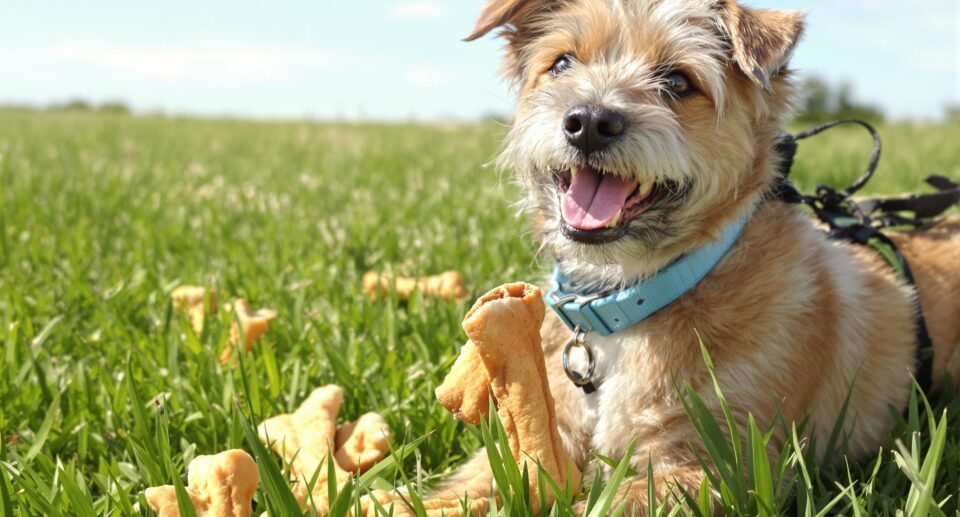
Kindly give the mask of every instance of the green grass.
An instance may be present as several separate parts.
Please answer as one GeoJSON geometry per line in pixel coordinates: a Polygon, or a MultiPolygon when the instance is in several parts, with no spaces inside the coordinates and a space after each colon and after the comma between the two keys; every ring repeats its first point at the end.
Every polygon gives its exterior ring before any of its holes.
{"type": "MultiPolygon", "coordinates": [[[[371,409],[383,413],[397,437],[395,455],[348,492],[337,507],[346,512],[362,491],[407,483],[417,494],[485,443],[497,442],[497,429],[461,425],[434,402],[433,389],[447,371],[464,338],[458,326],[467,305],[429,299],[369,301],[359,291],[360,276],[370,268],[414,274],[460,269],[475,296],[504,281],[541,279],[550,265],[534,257],[526,223],[514,216],[515,189],[494,170],[480,166],[494,156],[504,129],[494,125],[459,126],[359,125],[190,120],[61,113],[0,112],[0,515],[131,515],[144,487],[181,481],[191,457],[243,446],[260,460],[262,479],[256,509],[282,515],[292,511],[277,460],[256,445],[251,428],[261,417],[293,410],[312,388],[325,383],[339,383],[348,393],[340,417],[348,421],[371,409]],[[217,358],[227,340],[228,317],[213,320],[201,338],[195,340],[168,303],[169,290],[181,283],[196,283],[279,310],[280,319],[240,368],[222,368],[217,358]]],[[[938,512],[955,513],[960,479],[960,402],[946,396],[927,411],[921,399],[873,461],[829,466],[796,441],[776,466],[758,461],[767,430],[756,427],[740,431],[744,444],[722,444],[717,437],[725,422],[713,422],[697,412],[696,394],[688,393],[691,417],[718,455],[703,461],[726,465],[716,483],[730,512],[813,515],[823,510],[851,515],[938,512]]],[[[916,191],[928,172],[960,177],[960,123],[881,127],[887,149],[872,192],[916,191]]],[[[869,152],[869,137],[854,129],[836,131],[802,145],[794,178],[807,192],[819,181],[845,187],[857,174],[869,152]]],[[[597,516],[617,508],[612,484],[587,479],[585,493],[597,516]]],[[[508,472],[501,485],[509,492],[504,514],[523,515],[522,474],[508,472]]],[[[683,513],[700,512],[700,494],[691,494],[683,513]]],[[[562,496],[554,514],[567,515],[571,505],[562,496]]]]}

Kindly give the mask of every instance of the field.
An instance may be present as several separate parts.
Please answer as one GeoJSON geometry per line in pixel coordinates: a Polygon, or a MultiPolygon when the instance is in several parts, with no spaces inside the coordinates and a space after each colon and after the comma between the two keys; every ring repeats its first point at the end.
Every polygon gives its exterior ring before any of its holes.
{"type": "MultiPolygon", "coordinates": [[[[505,128],[493,124],[444,126],[278,123],[0,111],[0,515],[130,515],[145,486],[173,483],[194,456],[238,447],[254,450],[246,434],[261,417],[292,411],[315,386],[337,382],[348,393],[340,417],[348,421],[367,411],[379,411],[393,428],[397,447],[416,442],[415,452],[363,480],[362,490],[408,482],[419,493],[483,444],[481,429],[459,424],[434,402],[433,392],[465,339],[458,325],[468,305],[429,299],[369,301],[360,291],[360,276],[370,268],[417,274],[456,269],[464,274],[473,297],[507,280],[540,281],[551,266],[547,257],[536,257],[526,225],[511,204],[518,197],[507,176],[482,165],[494,157],[505,128]],[[169,303],[170,290],[183,282],[214,287],[225,298],[237,296],[279,311],[279,320],[240,365],[221,366],[218,358],[227,341],[229,317],[221,314],[197,340],[169,303]]],[[[904,421],[872,462],[827,465],[797,445],[785,451],[783,464],[769,466],[772,492],[761,490],[762,468],[727,457],[744,486],[723,497],[729,513],[864,514],[954,514],[960,481],[960,401],[946,396],[904,421]]],[[[871,192],[917,191],[929,172],[960,176],[960,122],[931,125],[888,125],[881,128],[887,147],[871,192]]],[[[798,183],[807,192],[819,181],[846,187],[862,167],[871,147],[865,132],[838,130],[804,144],[795,170],[798,183]]],[[[290,514],[279,491],[261,486],[256,513],[290,514]]],[[[261,469],[276,469],[278,462],[260,461],[261,469]]]]}

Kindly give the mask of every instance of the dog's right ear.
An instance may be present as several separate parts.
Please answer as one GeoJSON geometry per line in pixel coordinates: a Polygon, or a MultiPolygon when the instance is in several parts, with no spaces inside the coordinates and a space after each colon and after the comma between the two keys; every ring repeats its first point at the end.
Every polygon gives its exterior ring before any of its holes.
{"type": "Polygon", "coordinates": [[[489,0],[482,12],[473,31],[464,41],[472,41],[484,36],[492,30],[497,27],[511,23],[517,19],[526,6],[533,2],[530,0],[489,0]]]}
{"type": "Polygon", "coordinates": [[[772,90],[771,78],[779,69],[785,65],[803,33],[805,15],[801,12],[759,9],[753,9],[742,6],[734,0],[723,0],[718,4],[725,12],[725,25],[731,41],[734,59],[746,75],[757,84],[767,90],[772,90]]]}

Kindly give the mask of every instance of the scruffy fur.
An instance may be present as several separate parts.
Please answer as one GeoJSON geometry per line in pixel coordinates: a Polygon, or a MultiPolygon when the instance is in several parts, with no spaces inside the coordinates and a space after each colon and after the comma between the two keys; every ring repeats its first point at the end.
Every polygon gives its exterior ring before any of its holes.
{"type": "MultiPolygon", "coordinates": [[[[695,493],[705,475],[688,447],[699,442],[678,398],[676,384],[689,383],[702,394],[718,419],[723,420],[698,346],[701,337],[715,363],[718,379],[739,425],[745,425],[749,411],[763,426],[780,412],[787,424],[809,419],[805,437],[822,448],[848,394],[850,408],[845,424],[852,455],[874,454],[892,428],[890,408],[901,409],[907,401],[915,364],[914,291],[896,278],[888,264],[870,249],[831,240],[799,209],[770,198],[769,192],[776,175],[772,142],[790,108],[794,92],[787,60],[803,29],[801,13],[749,9],[731,0],[490,0],[469,40],[498,28],[507,43],[504,72],[519,90],[516,117],[501,156],[502,165],[516,172],[543,251],[553,256],[566,274],[591,290],[619,288],[650,276],[685,253],[707,243],[735,218],[753,213],[743,233],[728,255],[696,288],[646,320],[610,337],[589,336],[598,360],[599,391],[589,395],[574,387],[562,372],[560,353],[571,333],[550,313],[542,334],[564,447],[583,470],[603,469],[594,454],[620,458],[634,439],[638,445],[632,464],[641,474],[624,485],[622,492],[634,514],[645,514],[647,492],[646,465],[652,459],[659,498],[670,504],[667,492],[677,485],[695,493]],[[664,186],[664,201],[630,223],[623,238],[607,244],[581,244],[563,233],[559,198],[552,170],[584,165],[664,186]],[[564,111],[576,103],[598,105],[619,111],[629,122],[627,133],[608,149],[583,158],[564,138],[560,126],[564,111]],[[691,78],[698,92],[676,99],[664,90],[663,73],[679,69],[691,78]],[[574,64],[560,76],[548,72],[562,54],[574,56],[574,64]]],[[[960,369],[960,219],[952,218],[927,229],[894,237],[913,267],[935,350],[935,380],[960,369]]],[[[446,483],[454,495],[486,496],[492,480],[484,457],[479,455],[446,483]]],[[[769,452],[777,453],[786,439],[778,426],[769,452]]]]}

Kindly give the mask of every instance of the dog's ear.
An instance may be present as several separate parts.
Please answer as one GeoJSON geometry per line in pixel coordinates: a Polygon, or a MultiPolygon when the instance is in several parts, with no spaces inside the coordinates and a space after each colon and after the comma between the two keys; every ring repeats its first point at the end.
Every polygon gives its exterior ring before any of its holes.
{"type": "Polygon", "coordinates": [[[747,76],[759,85],[768,90],[772,88],[770,80],[787,62],[794,48],[802,36],[805,16],[803,12],[746,8],[731,0],[723,2],[725,12],[725,24],[731,43],[734,60],[747,76]]]}
{"type": "Polygon", "coordinates": [[[464,41],[472,41],[482,37],[495,28],[513,22],[527,6],[533,2],[530,0],[489,0],[479,18],[473,31],[464,41]]]}

